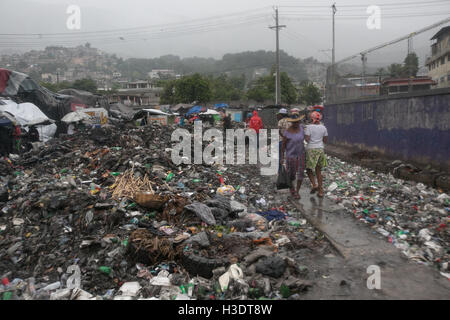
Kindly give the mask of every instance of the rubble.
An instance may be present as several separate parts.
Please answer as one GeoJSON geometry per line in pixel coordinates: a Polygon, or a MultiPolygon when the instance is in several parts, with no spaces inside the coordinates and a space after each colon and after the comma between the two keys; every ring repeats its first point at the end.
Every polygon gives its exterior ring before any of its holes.
{"type": "MultiPolygon", "coordinates": [[[[379,233],[411,259],[423,264],[433,265],[442,270],[441,264],[449,261],[449,252],[443,248],[449,248],[450,236],[448,226],[449,222],[450,198],[443,190],[428,187],[421,183],[397,179],[392,175],[375,171],[355,165],[351,165],[331,156],[325,175],[327,197],[345,209],[347,213],[364,223],[369,225],[375,232],[379,233]]],[[[399,162],[392,165],[400,165],[399,162]]]]}
{"type": "Polygon", "coordinates": [[[0,293],[4,299],[83,300],[117,300],[144,299],[161,300],[212,299],[283,299],[279,281],[285,281],[289,267],[284,259],[294,250],[315,249],[325,250],[329,246],[312,227],[297,219],[295,209],[287,202],[274,195],[275,185],[268,187],[266,177],[260,175],[258,166],[187,165],[175,166],[170,157],[171,146],[170,133],[175,127],[168,127],[157,124],[138,128],[123,121],[69,136],[62,135],[24,154],[0,159],[0,277],[4,280],[0,286],[0,293]],[[272,256],[276,251],[277,257],[276,270],[269,272],[260,269],[261,259],[272,256]]]}

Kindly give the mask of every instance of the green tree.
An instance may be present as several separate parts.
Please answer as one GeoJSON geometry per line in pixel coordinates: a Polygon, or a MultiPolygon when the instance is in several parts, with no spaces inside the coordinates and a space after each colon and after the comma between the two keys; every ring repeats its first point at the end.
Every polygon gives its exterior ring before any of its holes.
{"type": "Polygon", "coordinates": [[[282,102],[289,104],[293,104],[297,102],[298,98],[298,95],[297,90],[293,84],[287,73],[283,72],[280,73],[281,90],[282,102]]]}
{"type": "Polygon", "coordinates": [[[163,85],[163,91],[161,94],[160,99],[160,103],[163,104],[174,104],[178,103],[175,98],[175,86],[176,80],[172,80],[174,81],[165,81],[164,83],[160,82],[159,83],[163,85]]]}
{"type": "Polygon", "coordinates": [[[176,102],[181,103],[190,103],[196,101],[202,103],[209,102],[212,97],[212,93],[210,81],[206,78],[202,77],[200,74],[196,73],[196,74],[177,80],[175,84],[175,96],[176,102]]]}
{"type": "Polygon", "coordinates": [[[224,74],[215,78],[211,77],[209,78],[212,88],[213,100],[218,101],[236,101],[241,99],[243,95],[242,90],[238,87],[242,87],[242,78],[230,78],[224,74]]]}
{"type": "MultiPolygon", "coordinates": [[[[248,92],[247,95],[249,99],[254,100],[258,102],[263,102],[269,100],[275,101],[275,77],[272,72],[271,75],[265,77],[259,78],[248,92]]],[[[280,75],[281,93],[281,103],[293,104],[297,102],[298,97],[297,91],[287,73],[281,71],[280,75]]]]}
{"type": "Polygon", "coordinates": [[[314,105],[320,103],[322,100],[322,96],[319,88],[312,83],[313,82],[310,82],[303,84],[300,90],[300,102],[306,105],[314,105]]]}
{"type": "Polygon", "coordinates": [[[72,88],[80,90],[89,91],[87,92],[96,93],[97,91],[97,85],[95,81],[91,79],[80,79],[82,80],[77,80],[73,83],[72,88]]]}
{"type": "Polygon", "coordinates": [[[404,76],[404,70],[402,65],[401,64],[393,63],[388,68],[388,70],[390,77],[395,78],[399,78],[404,76]]]}
{"type": "Polygon", "coordinates": [[[164,89],[161,95],[161,103],[165,104],[186,103],[191,103],[195,101],[202,103],[211,101],[213,95],[212,94],[211,84],[209,79],[201,76],[200,74],[194,74],[194,75],[171,81],[165,83],[164,89]]]}
{"type": "Polygon", "coordinates": [[[410,76],[416,77],[417,74],[419,70],[419,60],[417,54],[413,52],[413,53],[408,54],[404,61],[404,71],[405,75],[410,76]]]}

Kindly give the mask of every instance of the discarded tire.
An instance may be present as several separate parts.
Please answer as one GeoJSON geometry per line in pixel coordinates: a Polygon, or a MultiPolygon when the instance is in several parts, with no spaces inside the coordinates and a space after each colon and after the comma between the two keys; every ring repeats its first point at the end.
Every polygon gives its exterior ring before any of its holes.
{"type": "Polygon", "coordinates": [[[195,254],[191,251],[183,252],[182,259],[182,264],[185,269],[192,275],[197,275],[208,279],[213,277],[212,270],[224,266],[226,266],[230,263],[225,259],[221,259],[207,258],[197,254],[195,254]]]}
{"type": "Polygon", "coordinates": [[[436,186],[445,190],[450,190],[450,176],[448,175],[441,175],[443,176],[439,176],[436,180],[436,186]]]}

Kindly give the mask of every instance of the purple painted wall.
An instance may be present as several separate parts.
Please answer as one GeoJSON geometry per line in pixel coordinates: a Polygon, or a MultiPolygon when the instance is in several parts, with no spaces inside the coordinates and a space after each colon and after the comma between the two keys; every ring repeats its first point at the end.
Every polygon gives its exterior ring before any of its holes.
{"type": "Polygon", "coordinates": [[[450,88],[440,90],[435,90],[422,93],[392,97],[392,96],[362,101],[351,101],[326,105],[324,113],[325,123],[328,129],[330,143],[338,145],[344,145],[357,147],[362,150],[379,151],[391,157],[426,164],[430,163],[450,170],[450,88]]]}

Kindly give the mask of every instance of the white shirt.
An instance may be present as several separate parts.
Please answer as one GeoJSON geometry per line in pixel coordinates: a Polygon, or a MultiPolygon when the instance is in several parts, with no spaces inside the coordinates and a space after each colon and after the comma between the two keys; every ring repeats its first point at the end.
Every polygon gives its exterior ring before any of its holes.
{"type": "Polygon", "coordinates": [[[317,149],[324,148],[323,139],[323,137],[327,137],[329,135],[325,126],[321,124],[318,125],[312,124],[306,126],[305,132],[305,136],[310,136],[310,140],[306,147],[308,149],[317,149]]]}
{"type": "Polygon", "coordinates": [[[74,130],[75,128],[73,124],[69,124],[67,134],[69,135],[73,135],[75,133],[74,130]]]}

